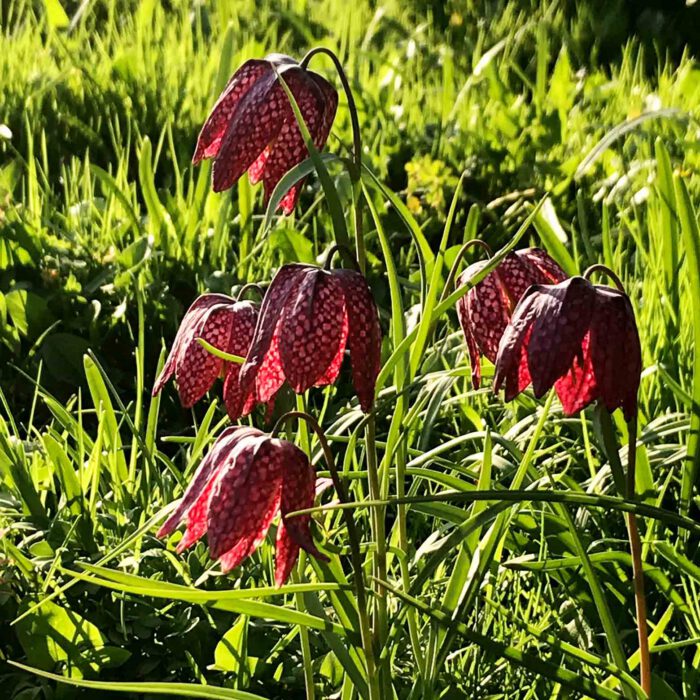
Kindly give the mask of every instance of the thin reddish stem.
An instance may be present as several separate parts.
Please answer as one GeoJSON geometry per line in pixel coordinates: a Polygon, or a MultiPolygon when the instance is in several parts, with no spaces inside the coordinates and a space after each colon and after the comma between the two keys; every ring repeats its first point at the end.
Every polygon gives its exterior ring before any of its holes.
{"type": "MultiPolygon", "coordinates": [[[[633,572],[633,582],[637,620],[640,661],[640,674],[641,686],[647,696],[651,697],[651,664],[649,648],[646,601],[643,570],[641,541],[637,525],[635,513],[627,513],[627,523],[633,572]]],[[[628,453],[628,467],[626,488],[627,492],[626,497],[630,500],[635,500],[636,484],[636,454],[637,432],[637,419],[636,414],[628,423],[629,442],[628,453]]]]}

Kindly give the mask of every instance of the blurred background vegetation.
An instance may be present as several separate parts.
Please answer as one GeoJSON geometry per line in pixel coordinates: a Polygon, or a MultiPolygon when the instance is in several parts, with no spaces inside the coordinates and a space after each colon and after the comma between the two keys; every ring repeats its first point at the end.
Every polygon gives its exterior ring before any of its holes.
{"type": "MultiPolygon", "coordinates": [[[[338,51],[352,79],[362,113],[367,158],[392,190],[404,192],[412,210],[433,241],[460,173],[467,172],[462,216],[471,201],[485,204],[522,191],[551,192],[563,222],[576,215],[576,192],[580,189],[591,231],[600,230],[601,200],[607,174],[626,169],[613,194],[629,189],[650,173],[643,153],[656,135],[671,135],[667,145],[694,168],[697,127],[688,117],[697,109],[700,73],[689,56],[697,42],[698,10],[681,2],[495,2],[397,3],[277,2],[38,2],[9,0],[2,5],[0,118],[8,135],[0,141],[2,319],[10,319],[0,337],[8,358],[34,376],[39,361],[45,361],[45,383],[66,397],[83,375],[80,358],[87,346],[107,355],[116,383],[131,376],[129,324],[136,310],[127,300],[135,265],[146,266],[149,303],[145,310],[149,328],[170,338],[183,308],[200,288],[223,290],[245,280],[250,260],[242,264],[261,207],[259,191],[247,191],[244,217],[237,196],[201,199],[204,174],[189,167],[196,135],[223,82],[244,59],[275,50],[298,56],[321,43],[338,51]],[[634,116],[680,110],[646,123],[617,150],[605,154],[582,182],[571,179],[582,157],[609,130],[634,116]],[[149,236],[172,238],[171,246],[151,245],[149,236]]],[[[274,264],[293,252],[294,225],[284,221],[267,246],[274,264]]],[[[9,363],[1,363],[0,375],[19,406],[24,382],[9,363]]],[[[348,114],[341,108],[330,147],[337,150],[348,143],[348,114]]],[[[306,206],[315,200],[314,190],[306,193],[306,206]]]]}

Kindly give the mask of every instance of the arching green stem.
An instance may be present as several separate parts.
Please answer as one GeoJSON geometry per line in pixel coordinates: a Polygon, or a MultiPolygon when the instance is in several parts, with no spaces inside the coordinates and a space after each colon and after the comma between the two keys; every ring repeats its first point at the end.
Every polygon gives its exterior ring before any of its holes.
{"type": "Polygon", "coordinates": [[[338,243],[331,245],[325,257],[323,265],[323,270],[330,270],[333,257],[336,252],[341,252],[343,255],[343,260],[346,262],[352,262],[355,270],[359,271],[359,266],[353,255],[351,250],[344,246],[338,243]]]}
{"type": "Polygon", "coordinates": [[[329,57],[333,63],[346,95],[351,122],[353,141],[353,156],[351,166],[349,170],[353,188],[354,233],[357,256],[360,269],[364,274],[366,266],[366,260],[363,235],[360,188],[362,161],[362,138],[360,128],[358,111],[348,79],[343,66],[338,57],[333,51],[325,47],[315,47],[308,52],[301,61],[301,67],[306,68],[313,57],[318,54],[323,54],[329,57]]]}
{"type": "Polygon", "coordinates": [[[594,264],[585,270],[583,277],[589,281],[593,273],[598,272],[602,273],[609,277],[614,283],[618,290],[624,293],[625,291],[622,281],[616,273],[606,266],[601,264],[594,264]]]}
{"type": "Polygon", "coordinates": [[[462,245],[456,256],[449,273],[441,295],[439,303],[442,303],[447,297],[452,289],[460,265],[467,252],[473,247],[481,247],[486,253],[489,259],[493,255],[492,250],[486,242],[480,239],[471,239],[462,245]]]}
{"type": "Polygon", "coordinates": [[[249,291],[253,290],[257,291],[261,298],[264,298],[265,291],[260,284],[254,283],[248,283],[243,285],[236,296],[236,301],[240,301],[243,300],[245,294],[249,291]]]}
{"type": "MultiPolygon", "coordinates": [[[[376,670],[375,655],[369,620],[367,599],[360,546],[360,541],[352,511],[344,510],[343,515],[348,533],[360,624],[361,638],[366,659],[368,684],[370,695],[370,700],[380,700],[381,697],[376,670]]],[[[335,490],[341,503],[349,503],[350,501],[336,466],[334,458],[325,434],[321,427],[314,417],[303,411],[294,410],[286,413],[279,418],[272,431],[272,435],[276,434],[279,428],[287,421],[295,418],[304,420],[317,436],[327,464],[335,490]]]]}

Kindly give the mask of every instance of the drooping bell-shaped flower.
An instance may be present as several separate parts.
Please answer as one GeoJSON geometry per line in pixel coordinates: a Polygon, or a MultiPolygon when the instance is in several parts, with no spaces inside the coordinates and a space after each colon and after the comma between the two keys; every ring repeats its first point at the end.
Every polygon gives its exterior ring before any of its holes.
{"type": "Polygon", "coordinates": [[[250,413],[254,406],[254,398],[241,392],[239,378],[241,364],[226,361],[208,352],[196,339],[201,338],[223,352],[246,357],[258,317],[258,306],[250,301],[237,301],[225,295],[212,293],[200,296],[190,307],[183,318],[167,360],[153,387],[153,395],[158,394],[166,382],[174,375],[176,381],[181,404],[186,408],[191,407],[207,393],[219,376],[224,375],[224,401],[230,417],[234,420],[250,413]]]}
{"type": "Polygon", "coordinates": [[[297,559],[300,548],[321,559],[326,559],[315,547],[310,530],[310,514],[287,518],[288,513],[313,506],[316,489],[315,472],[306,455],[292,443],[271,437],[253,427],[230,427],[223,431],[201,463],[177,507],[157,533],[158,537],[167,536],[185,519],[186,531],[176,550],[181,553],[207,533],[210,555],[219,561],[224,572],[230,571],[251,555],[264,539],[274,518],[279,514],[281,519],[277,529],[275,582],[279,587],[286,581],[297,559]]]}
{"type": "MultiPolygon", "coordinates": [[[[481,355],[495,363],[500,341],[516,305],[528,287],[534,284],[556,283],[565,279],[566,275],[556,262],[543,250],[536,248],[529,248],[508,254],[499,265],[457,302],[458,317],[465,336],[470,358],[473,386],[479,389],[481,376],[481,355]]],[[[470,265],[457,279],[457,286],[463,286],[489,263],[486,259],[470,265]]]]}
{"type": "Polygon", "coordinates": [[[540,397],[554,385],[566,415],[573,415],[598,398],[610,412],[621,407],[628,421],[635,413],[642,365],[640,342],[635,318],[629,298],[622,292],[604,285],[594,285],[582,277],[573,277],[555,285],[534,285],[522,297],[501,340],[496,361],[495,390],[505,385],[505,399],[511,400],[531,383],[536,397],[540,397]]]}
{"type": "Polygon", "coordinates": [[[373,405],[375,385],[380,366],[381,332],[376,306],[365,278],[360,272],[345,269],[327,270],[304,264],[289,264],[280,269],[267,290],[247,359],[241,370],[241,387],[253,394],[257,401],[268,402],[286,380],[296,393],[302,393],[311,387],[332,384],[339,374],[346,347],[350,350],[353,382],[362,410],[369,413],[373,405]]]}
{"type": "MultiPolygon", "coordinates": [[[[283,77],[295,99],[306,124],[315,147],[320,150],[327,140],[338,103],[337,91],[323,77],[307,69],[288,56],[272,54],[261,60],[256,59],[247,61],[232,76],[207,119],[199,135],[193,160],[194,165],[206,158],[213,158],[213,189],[218,192],[231,188],[244,172],[248,171],[251,183],[263,182],[266,203],[278,182],[287,171],[308,157],[308,152],[287,96],[277,77],[277,72],[283,77]]],[[[279,205],[285,214],[292,213],[303,182],[297,182],[287,193],[279,205]]]]}

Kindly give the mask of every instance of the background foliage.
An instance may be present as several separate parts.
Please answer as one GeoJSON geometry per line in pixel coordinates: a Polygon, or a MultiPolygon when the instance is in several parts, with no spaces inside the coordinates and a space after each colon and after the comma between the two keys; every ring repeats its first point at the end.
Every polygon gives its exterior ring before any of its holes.
{"type": "MultiPolygon", "coordinates": [[[[198,129],[229,74],[247,58],[278,50],[298,56],[319,42],[335,50],[348,70],[361,114],[366,161],[387,189],[366,182],[369,275],[385,328],[383,387],[377,409],[380,457],[387,493],[420,496],[453,490],[467,494],[409,506],[407,539],[400,534],[401,505],[388,505],[389,583],[410,596],[391,594],[388,654],[399,697],[618,697],[617,667],[636,668],[634,615],[622,514],[606,501],[603,508],[514,500],[469,501],[473,490],[535,488],[599,497],[615,492],[595,410],[573,420],[527,395],[507,406],[487,388],[474,392],[453,311],[443,314],[424,348],[414,334],[408,355],[394,354],[405,333],[431,321],[430,310],[460,243],[477,234],[498,249],[525,223],[523,240],[545,247],[572,274],[600,260],[620,273],[634,302],[643,346],[638,487],[643,505],[664,508],[642,524],[657,697],[697,696],[700,630],[698,530],[679,526],[678,514],[696,514],[700,378],[700,243],[696,215],[700,82],[696,8],[647,2],[415,2],[107,0],[76,2],[6,0],[0,7],[0,397],[1,657],[76,680],[101,681],[141,697],[160,691],[209,697],[304,696],[301,648],[308,641],[319,696],[362,694],[362,660],[351,643],[358,633],[354,603],[347,591],[346,537],[338,515],[320,514],[316,525],[332,564],[302,566],[306,587],[271,591],[270,545],[229,577],[220,577],[201,544],[182,557],[154,537],[157,514],[174,499],[226,417],[217,401],[185,413],[171,388],[159,400],[149,396],[162,348],[171,342],[183,311],[201,290],[229,292],[248,281],[269,280],[280,263],[316,260],[330,244],[330,220],[316,180],[311,178],[295,218],[281,219],[263,236],[261,193],[242,180],[229,196],[210,193],[208,167],[189,166],[198,129]]],[[[323,420],[358,500],[365,498],[362,430],[346,372],[338,389],[314,390],[305,400],[323,420]]],[[[13,698],[74,697],[77,690],[2,663],[0,685],[13,698]]],[[[350,143],[348,114],[342,101],[327,150],[345,156],[350,143]]],[[[369,570],[373,554],[368,509],[357,510],[369,570]]],[[[331,165],[342,200],[350,197],[346,173],[331,165]]],[[[316,58],[315,67],[334,80],[330,64],[316,58]]]]}

